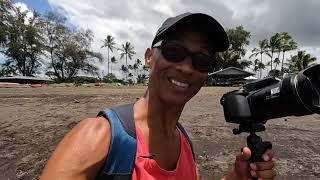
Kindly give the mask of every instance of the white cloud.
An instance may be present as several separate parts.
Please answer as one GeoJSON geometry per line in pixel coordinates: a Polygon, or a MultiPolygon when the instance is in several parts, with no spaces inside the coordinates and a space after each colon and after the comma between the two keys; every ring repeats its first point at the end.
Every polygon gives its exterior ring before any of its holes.
{"type": "Polygon", "coordinates": [[[13,4],[14,6],[20,8],[20,11],[23,12],[28,11],[29,10],[26,4],[25,4],[21,2],[16,2],[18,3],[13,4]]]}
{"type": "MultiPolygon", "coordinates": [[[[139,58],[143,60],[144,58],[144,52],[146,48],[150,47],[153,38],[157,30],[166,18],[173,16],[186,11],[201,12],[201,7],[195,6],[192,8],[180,0],[131,0],[132,1],[124,0],[111,1],[101,0],[86,1],[84,0],[70,0],[66,1],[62,0],[49,0],[50,4],[58,8],[69,20],[73,25],[83,28],[89,28],[94,32],[95,38],[93,45],[94,50],[102,52],[107,59],[106,50],[104,49],[100,49],[103,39],[108,35],[114,36],[119,47],[127,41],[131,42],[134,46],[137,53],[134,59],[139,58]]],[[[114,53],[118,59],[119,59],[119,53],[114,53]]],[[[120,63],[116,68],[120,69],[120,63]]],[[[106,66],[103,69],[107,73],[106,66]]]]}
{"type": "Polygon", "coordinates": [[[304,47],[300,49],[303,50],[304,50],[308,53],[313,57],[317,57],[317,63],[319,63],[320,65],[320,47],[304,47]]]}
{"type": "MultiPolygon", "coordinates": [[[[320,29],[320,22],[316,20],[317,15],[312,16],[311,12],[316,14],[315,8],[320,5],[320,1],[301,1],[297,0],[293,1],[286,0],[279,2],[275,0],[266,1],[244,0],[196,0],[116,0],[93,0],[89,1],[85,0],[49,0],[50,4],[58,8],[69,20],[73,25],[83,28],[89,28],[94,32],[95,38],[93,45],[94,50],[102,52],[106,59],[106,49],[100,49],[103,39],[108,35],[114,36],[118,45],[119,46],[127,41],[131,42],[134,46],[137,54],[134,58],[144,59],[144,52],[146,48],[150,46],[153,37],[160,26],[166,18],[185,12],[201,12],[209,14],[216,18],[226,28],[231,28],[242,24],[252,35],[250,48],[257,45],[258,41],[264,38],[267,38],[277,32],[290,32],[297,41],[301,48],[307,47],[308,52],[320,59],[319,46],[320,48],[320,36],[316,36],[320,29]],[[309,26],[311,28],[304,28],[309,26]]],[[[116,56],[119,60],[119,53],[113,53],[118,56],[116,56]]],[[[106,72],[106,65],[103,70],[106,72]]]]}
{"type": "Polygon", "coordinates": [[[18,3],[14,3],[13,6],[19,8],[20,10],[20,12],[26,12],[27,10],[26,19],[25,23],[27,24],[29,23],[28,20],[29,19],[33,17],[33,12],[29,10],[28,6],[24,3],[20,2],[16,2],[18,3]]]}

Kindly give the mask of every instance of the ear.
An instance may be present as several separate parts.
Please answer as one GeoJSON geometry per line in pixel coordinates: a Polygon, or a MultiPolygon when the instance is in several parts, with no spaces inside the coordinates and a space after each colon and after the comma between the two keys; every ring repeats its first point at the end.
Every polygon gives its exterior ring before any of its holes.
{"type": "Polygon", "coordinates": [[[145,67],[150,68],[151,66],[152,59],[153,53],[153,52],[151,48],[147,48],[145,52],[145,67]]]}

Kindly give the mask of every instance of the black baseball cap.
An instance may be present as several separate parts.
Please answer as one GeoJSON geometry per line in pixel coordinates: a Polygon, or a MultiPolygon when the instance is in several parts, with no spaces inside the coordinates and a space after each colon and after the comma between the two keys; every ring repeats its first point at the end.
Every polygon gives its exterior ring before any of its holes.
{"type": "Polygon", "coordinates": [[[200,13],[193,13],[187,12],[174,17],[171,17],[165,20],[161,27],[159,28],[153,41],[152,42],[152,46],[161,40],[165,39],[167,35],[172,33],[180,27],[183,27],[188,26],[200,28],[202,31],[206,33],[209,39],[209,41],[214,47],[214,51],[217,52],[222,52],[228,49],[229,47],[229,42],[228,37],[224,29],[217,20],[216,20],[212,17],[208,15],[200,13]]]}

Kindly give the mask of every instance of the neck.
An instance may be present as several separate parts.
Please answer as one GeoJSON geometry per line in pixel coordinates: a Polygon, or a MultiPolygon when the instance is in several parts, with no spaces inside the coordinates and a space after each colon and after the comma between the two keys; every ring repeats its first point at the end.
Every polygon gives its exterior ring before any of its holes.
{"type": "Polygon", "coordinates": [[[139,127],[148,128],[148,129],[166,136],[170,136],[176,132],[176,125],[179,119],[183,109],[184,105],[169,104],[162,101],[156,96],[150,95],[148,89],[143,97],[139,99],[135,105],[135,119],[139,127]]]}

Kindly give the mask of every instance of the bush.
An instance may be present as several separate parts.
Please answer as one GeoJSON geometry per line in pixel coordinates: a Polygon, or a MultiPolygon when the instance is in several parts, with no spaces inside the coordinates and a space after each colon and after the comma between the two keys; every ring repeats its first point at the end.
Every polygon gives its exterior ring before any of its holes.
{"type": "Polygon", "coordinates": [[[282,74],[280,70],[274,69],[268,72],[270,73],[267,75],[280,78],[282,77],[282,74]]]}
{"type": "Polygon", "coordinates": [[[148,76],[145,74],[139,74],[137,78],[137,83],[140,84],[147,84],[148,80],[148,76]]]}
{"type": "Polygon", "coordinates": [[[98,81],[97,78],[93,77],[81,76],[76,76],[78,77],[74,77],[71,81],[75,84],[81,84],[92,83],[96,83],[98,81]]]}
{"type": "Polygon", "coordinates": [[[107,75],[103,77],[103,82],[108,83],[115,83],[119,81],[113,73],[111,73],[107,74],[107,75]]]}

